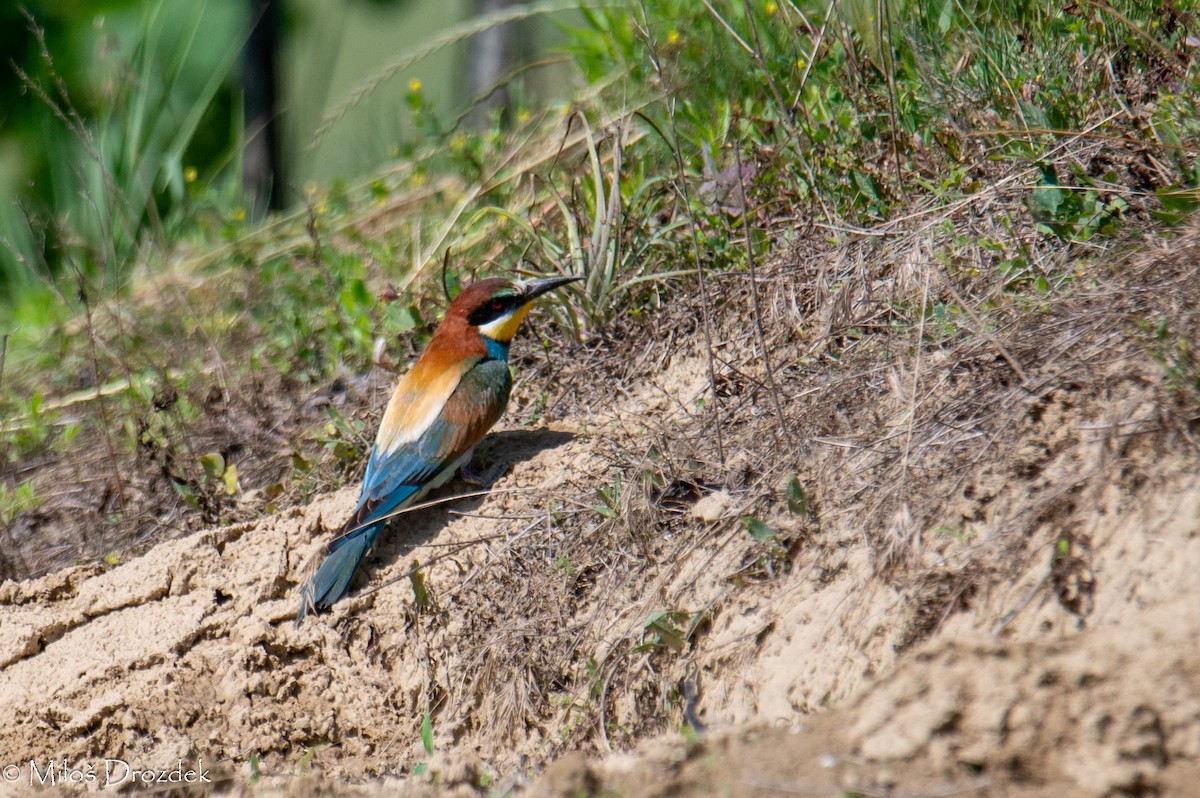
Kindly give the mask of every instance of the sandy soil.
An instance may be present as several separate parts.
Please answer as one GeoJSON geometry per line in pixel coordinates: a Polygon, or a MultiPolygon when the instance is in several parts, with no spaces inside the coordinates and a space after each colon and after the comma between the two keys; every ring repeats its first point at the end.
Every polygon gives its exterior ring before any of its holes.
{"type": "MultiPolygon", "coordinates": [[[[293,625],[295,594],[305,564],[354,506],[355,486],[249,524],[210,528],[115,566],[85,565],[0,587],[0,792],[28,793],[34,765],[71,775],[92,767],[102,788],[106,759],[163,771],[196,763],[221,790],[308,793],[627,795],[1192,795],[1200,775],[1200,463],[1195,387],[1181,383],[1140,319],[1167,319],[1175,337],[1195,346],[1197,265],[1196,233],[1096,276],[1095,290],[1043,307],[1008,308],[984,334],[964,321],[962,331],[939,338],[846,336],[847,314],[861,321],[895,298],[898,282],[810,271],[806,259],[792,252],[776,270],[764,301],[774,377],[768,377],[754,325],[745,323],[746,284],[725,284],[714,349],[717,355],[719,411],[708,398],[709,362],[694,307],[579,349],[569,365],[525,362],[513,407],[485,454],[514,462],[491,492],[405,516],[331,615],[293,625]],[[748,535],[742,517],[755,516],[771,530],[767,541],[748,535]],[[808,507],[799,507],[787,485],[795,475],[808,507]],[[432,739],[422,743],[422,719],[429,712],[432,739]],[[429,599],[416,598],[416,566],[429,599]]],[[[940,291],[931,278],[909,280],[908,291],[940,291]]]]}

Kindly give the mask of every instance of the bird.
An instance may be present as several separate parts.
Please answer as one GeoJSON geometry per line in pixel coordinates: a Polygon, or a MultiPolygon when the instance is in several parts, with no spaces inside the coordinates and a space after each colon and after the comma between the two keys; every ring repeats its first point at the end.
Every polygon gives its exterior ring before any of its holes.
{"type": "Polygon", "coordinates": [[[469,284],[451,301],[442,321],[417,363],[398,381],[384,414],[367,464],[357,507],[334,539],[326,545],[323,561],[302,584],[297,624],[308,614],[329,608],[348,592],[351,580],[384,529],[391,514],[420,500],[425,493],[447,481],[460,467],[470,461],[472,450],[504,413],[513,384],[508,362],[510,344],[537,297],[583,278],[576,276],[556,276],[526,281],[498,276],[469,284]]]}

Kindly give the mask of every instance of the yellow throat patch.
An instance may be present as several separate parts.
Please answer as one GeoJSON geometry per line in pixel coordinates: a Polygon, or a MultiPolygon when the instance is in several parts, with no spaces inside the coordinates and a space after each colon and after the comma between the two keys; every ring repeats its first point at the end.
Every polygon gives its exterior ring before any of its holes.
{"type": "Polygon", "coordinates": [[[513,338],[518,330],[521,323],[531,309],[531,304],[526,304],[516,309],[509,315],[495,320],[479,327],[481,334],[501,343],[509,343],[513,338]]]}

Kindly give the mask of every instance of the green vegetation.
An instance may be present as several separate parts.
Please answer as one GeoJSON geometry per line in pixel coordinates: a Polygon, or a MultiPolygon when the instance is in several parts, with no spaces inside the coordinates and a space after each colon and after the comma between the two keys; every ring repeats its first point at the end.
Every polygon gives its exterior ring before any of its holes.
{"type": "MultiPolygon", "coordinates": [[[[652,312],[674,291],[704,289],[707,274],[745,271],[806,228],[829,240],[916,224],[940,236],[930,255],[952,273],[999,276],[1008,299],[1068,290],[1083,272],[1063,265],[1102,252],[1106,243],[1179,222],[1200,202],[1200,22],[1189,8],[1134,2],[1056,4],[1005,0],[846,0],[831,7],[818,0],[641,0],[583,6],[576,17],[558,17],[579,82],[562,104],[518,111],[511,122],[472,132],[462,124],[463,109],[440,110],[414,81],[406,98],[413,119],[398,142],[394,167],[325,187],[308,186],[304,208],[251,225],[234,186],[240,145],[235,135],[197,171],[189,159],[238,43],[214,62],[211,80],[189,90],[190,106],[175,106],[201,15],[169,28],[152,3],[112,73],[111,91],[85,109],[56,87],[48,50],[43,74],[26,80],[59,124],[56,141],[65,141],[52,213],[32,220],[42,259],[0,309],[7,344],[0,369],[4,483],[35,491],[15,507],[33,507],[39,484],[86,451],[91,472],[107,472],[113,497],[92,501],[133,540],[152,530],[123,485],[136,476],[170,481],[181,507],[209,522],[259,512],[352,476],[370,437],[354,407],[300,419],[309,429],[272,450],[275,465],[248,470],[209,433],[230,403],[273,394],[279,418],[335,379],[406,361],[409,350],[389,344],[400,334],[419,347],[444,303],[438,266],[450,291],[476,273],[579,273],[587,278],[546,310],[576,336],[586,339],[620,320],[652,312]],[[944,211],[995,196],[984,225],[956,228],[944,211]],[[239,498],[259,488],[267,503],[242,505],[239,498]]],[[[942,301],[898,307],[898,317],[924,324],[928,336],[951,337],[968,325],[959,306],[942,301]]],[[[1184,384],[1195,380],[1194,358],[1185,344],[1163,340],[1162,358],[1184,384]]],[[[595,489],[602,517],[620,513],[621,482],[595,489]]],[[[786,496],[792,514],[809,513],[798,480],[786,496]]],[[[544,17],[565,7],[559,2],[513,12],[544,17]]],[[[476,23],[437,40],[459,41],[481,26],[476,23]]]]}
{"type": "MultiPolygon", "coordinates": [[[[425,760],[415,765],[412,772],[414,776],[424,776],[428,773],[429,765],[429,758],[434,754],[434,743],[432,719],[428,708],[423,714],[421,728],[421,736],[422,747],[426,756],[425,760]]],[[[436,780],[436,774],[433,774],[433,780],[436,780]]]]}
{"type": "Polygon", "coordinates": [[[242,145],[239,120],[230,119],[231,96],[227,83],[241,44],[226,33],[239,23],[221,4],[188,4],[158,0],[140,8],[117,6],[97,15],[91,30],[81,34],[55,29],[52,41],[37,15],[14,21],[14,30],[25,34],[27,58],[11,67],[20,90],[17,98],[30,113],[12,117],[29,129],[16,132],[41,144],[24,149],[40,156],[14,170],[38,192],[0,207],[0,285],[9,290],[0,318],[33,327],[63,321],[83,303],[111,297],[127,289],[136,266],[158,264],[170,247],[195,236],[210,214],[237,214],[242,145]],[[203,174],[189,164],[206,164],[203,174]]]}
{"type": "Polygon", "coordinates": [[[1195,351],[1197,345],[1185,335],[1172,330],[1166,317],[1161,317],[1155,324],[1144,320],[1139,326],[1141,331],[1149,336],[1148,355],[1163,367],[1168,386],[1174,391],[1194,397],[1200,394],[1200,359],[1195,351]]]}

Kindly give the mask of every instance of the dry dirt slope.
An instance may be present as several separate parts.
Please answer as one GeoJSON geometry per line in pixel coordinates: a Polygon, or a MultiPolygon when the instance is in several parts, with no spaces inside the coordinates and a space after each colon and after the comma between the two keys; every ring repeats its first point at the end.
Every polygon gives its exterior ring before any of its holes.
{"type": "Polygon", "coordinates": [[[294,627],[295,585],[306,561],[354,503],[353,487],[252,524],[198,532],[115,567],[83,566],[0,588],[0,761],[4,791],[29,792],[30,762],[102,771],[105,758],[155,770],[200,760],[222,790],[459,793],[517,790],[540,795],[949,795],[1189,795],[1200,780],[1200,496],[1196,363],[1199,236],[1194,232],[1152,252],[1096,271],[1070,299],[1003,298],[993,286],[948,274],[918,255],[937,242],[910,236],[886,251],[791,251],[762,282],[762,325],[775,376],[766,375],[745,279],[715,284],[713,349],[720,417],[706,398],[709,353],[690,302],[555,362],[527,361],[509,424],[546,404],[538,423],[494,436],[492,450],[517,462],[490,494],[411,516],[374,557],[370,573],[332,615],[294,627]],[[954,327],[893,326],[915,302],[965,299],[988,314],[958,316],[954,327]],[[418,607],[407,571],[419,560],[431,601],[418,607]],[[787,508],[787,482],[795,474],[811,509],[787,508]],[[774,535],[759,542],[738,520],[756,515],[774,535]],[[706,727],[700,735],[678,736],[688,708],[706,727]],[[433,756],[420,743],[421,715],[431,711],[433,756]]]}

